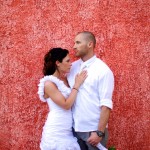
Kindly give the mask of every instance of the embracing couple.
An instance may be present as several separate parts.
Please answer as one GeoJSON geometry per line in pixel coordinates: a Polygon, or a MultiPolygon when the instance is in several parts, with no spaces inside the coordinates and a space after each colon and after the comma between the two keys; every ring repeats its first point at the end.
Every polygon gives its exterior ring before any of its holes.
{"type": "Polygon", "coordinates": [[[43,128],[42,136],[40,146],[41,150],[106,150],[106,146],[108,139],[108,122],[110,114],[112,107],[112,97],[114,86],[114,77],[112,72],[110,69],[103,61],[96,57],[94,50],[96,44],[96,40],[94,34],[88,31],[84,31],[77,34],[75,38],[74,45],[75,56],[80,58],[76,61],[71,63],[69,56],[69,51],[65,49],[59,48],[53,48],[49,50],[46,54],[44,58],[44,64],[43,71],[44,77],[40,81],[38,88],[38,92],[40,100],[47,102],[50,110],[48,114],[47,119],[43,128]]]}

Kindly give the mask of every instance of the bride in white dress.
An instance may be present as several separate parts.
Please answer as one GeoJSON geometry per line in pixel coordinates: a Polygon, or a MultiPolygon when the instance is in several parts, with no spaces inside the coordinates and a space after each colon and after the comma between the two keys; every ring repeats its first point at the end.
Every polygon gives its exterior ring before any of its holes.
{"type": "Polygon", "coordinates": [[[45,55],[44,60],[44,66],[43,70],[44,76],[40,81],[39,85],[38,86],[38,92],[40,100],[47,103],[49,107],[50,111],[49,111],[47,119],[43,128],[42,136],[40,146],[41,150],[80,150],[80,148],[77,142],[77,139],[73,136],[72,129],[72,124],[73,122],[72,117],[71,106],[72,106],[74,102],[79,88],[82,83],[83,83],[87,76],[87,75],[86,71],[82,72],[76,76],[74,87],[70,89],[66,78],[66,74],[70,71],[71,64],[68,50],[60,48],[53,48],[45,55]]]}

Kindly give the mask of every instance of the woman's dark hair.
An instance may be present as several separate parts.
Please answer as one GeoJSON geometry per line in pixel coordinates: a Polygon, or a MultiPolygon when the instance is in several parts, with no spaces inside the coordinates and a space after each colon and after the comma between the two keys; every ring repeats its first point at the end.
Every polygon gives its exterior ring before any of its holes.
{"type": "Polygon", "coordinates": [[[43,74],[46,75],[52,75],[55,71],[57,66],[56,65],[56,61],[62,62],[62,60],[66,57],[69,52],[67,49],[57,48],[53,48],[49,50],[44,57],[44,61],[43,74]]]}

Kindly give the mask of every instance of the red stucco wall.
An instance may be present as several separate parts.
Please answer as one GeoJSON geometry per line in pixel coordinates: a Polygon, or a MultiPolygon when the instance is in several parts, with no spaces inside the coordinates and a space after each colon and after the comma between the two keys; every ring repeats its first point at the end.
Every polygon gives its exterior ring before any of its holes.
{"type": "Polygon", "coordinates": [[[122,0],[118,1],[114,0],[60,0],[45,0],[47,1],[37,0],[32,1],[28,0],[1,0],[0,3],[0,87],[0,150],[39,150],[39,145],[42,129],[46,116],[48,110],[47,105],[39,101],[37,94],[37,85],[42,75],[42,62],[44,54],[51,47],[61,46],[70,50],[72,59],[75,59],[72,52],[73,40],[74,36],[78,31],[87,30],[91,31],[97,36],[97,42],[96,53],[99,58],[104,53],[103,57],[113,71],[115,76],[115,90],[113,98],[114,104],[114,108],[111,114],[109,125],[110,137],[109,146],[113,145],[117,146],[117,150],[146,150],[150,149],[150,65],[150,0],[122,0]]]}

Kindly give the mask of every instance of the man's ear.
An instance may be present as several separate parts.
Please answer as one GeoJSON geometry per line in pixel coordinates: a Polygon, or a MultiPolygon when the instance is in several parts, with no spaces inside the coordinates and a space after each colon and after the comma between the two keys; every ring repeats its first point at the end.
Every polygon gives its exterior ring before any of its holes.
{"type": "Polygon", "coordinates": [[[56,66],[59,67],[60,63],[57,59],[56,64],[56,66]]]}
{"type": "Polygon", "coordinates": [[[88,44],[89,48],[93,47],[93,42],[91,41],[90,40],[88,44]]]}

